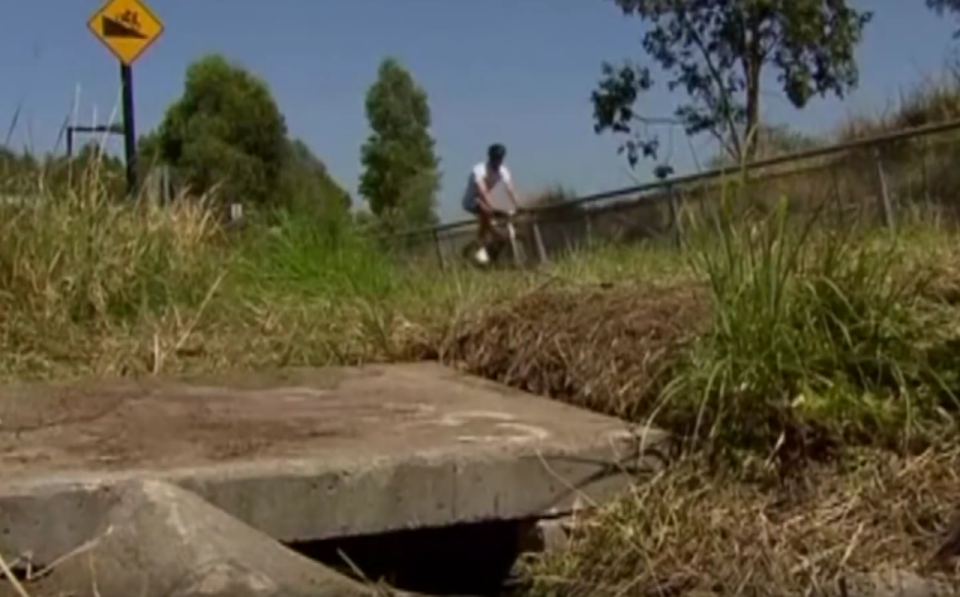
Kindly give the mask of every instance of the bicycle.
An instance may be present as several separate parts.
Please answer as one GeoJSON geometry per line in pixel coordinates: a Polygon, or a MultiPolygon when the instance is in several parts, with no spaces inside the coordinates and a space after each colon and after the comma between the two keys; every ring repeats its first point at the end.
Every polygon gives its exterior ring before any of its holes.
{"type": "Polygon", "coordinates": [[[474,256],[479,248],[478,241],[473,240],[464,248],[463,257],[477,267],[488,268],[498,264],[502,264],[501,257],[503,250],[509,246],[513,257],[514,265],[519,268],[523,266],[525,259],[522,245],[518,242],[516,230],[515,221],[520,212],[510,212],[495,208],[492,212],[491,223],[492,240],[488,241],[485,247],[490,260],[485,264],[479,263],[474,256]]]}

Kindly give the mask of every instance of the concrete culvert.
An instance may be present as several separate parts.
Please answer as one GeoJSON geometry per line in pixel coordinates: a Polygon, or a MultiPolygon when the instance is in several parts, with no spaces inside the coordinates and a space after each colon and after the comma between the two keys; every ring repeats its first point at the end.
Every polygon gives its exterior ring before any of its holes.
{"type": "MultiPolygon", "coordinates": [[[[153,481],[137,481],[117,487],[119,500],[103,521],[87,549],[77,551],[54,566],[51,573],[24,587],[32,595],[96,595],[102,597],[251,597],[371,597],[384,594],[383,587],[362,584],[298,554],[185,490],[169,484],[153,481]]],[[[12,583],[4,583],[0,595],[18,595],[12,583]]]]}

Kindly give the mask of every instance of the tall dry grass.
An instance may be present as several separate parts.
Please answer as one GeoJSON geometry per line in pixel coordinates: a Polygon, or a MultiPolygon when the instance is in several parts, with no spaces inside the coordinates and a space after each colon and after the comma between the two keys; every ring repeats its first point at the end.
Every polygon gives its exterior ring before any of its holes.
{"type": "Polygon", "coordinates": [[[76,347],[81,355],[89,337],[107,336],[163,316],[171,309],[199,309],[221,283],[220,276],[229,261],[217,247],[218,228],[203,203],[183,202],[164,209],[152,203],[124,204],[113,201],[95,177],[86,177],[83,183],[60,195],[47,194],[39,186],[26,203],[5,206],[0,231],[0,320],[3,326],[4,373],[44,374],[83,357],[72,353],[76,347]]]}
{"type": "MultiPolygon", "coordinates": [[[[467,270],[448,275],[397,260],[353,224],[348,214],[338,210],[304,213],[286,210],[254,214],[242,229],[226,229],[213,199],[181,197],[164,207],[150,200],[124,201],[103,184],[94,165],[66,186],[34,184],[21,202],[4,206],[0,226],[0,379],[40,379],[92,375],[149,375],[199,371],[305,365],[318,366],[403,358],[411,338],[428,344],[446,332],[447,321],[457,321],[491,298],[537,283],[524,275],[489,278],[467,270]]],[[[21,179],[43,180],[40,172],[21,179]]]]}

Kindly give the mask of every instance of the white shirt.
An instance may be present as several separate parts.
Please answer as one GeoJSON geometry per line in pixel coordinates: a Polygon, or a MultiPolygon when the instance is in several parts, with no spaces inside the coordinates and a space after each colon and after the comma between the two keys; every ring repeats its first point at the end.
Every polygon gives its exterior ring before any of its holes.
{"type": "Polygon", "coordinates": [[[482,181],[487,191],[490,192],[502,181],[509,183],[511,180],[511,175],[505,164],[501,164],[498,170],[492,170],[486,161],[483,161],[474,166],[469,177],[463,200],[463,206],[475,206],[479,195],[478,185],[482,181]]]}

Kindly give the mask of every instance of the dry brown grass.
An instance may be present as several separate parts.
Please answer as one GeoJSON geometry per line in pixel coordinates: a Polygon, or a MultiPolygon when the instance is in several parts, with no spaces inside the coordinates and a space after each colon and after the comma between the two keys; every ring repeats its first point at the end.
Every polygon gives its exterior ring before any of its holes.
{"type": "Polygon", "coordinates": [[[498,305],[483,316],[465,322],[437,351],[440,359],[472,373],[537,394],[545,395],[579,406],[621,417],[632,418],[649,411],[657,399],[657,391],[667,380],[670,365],[684,346],[706,323],[707,305],[703,286],[684,284],[665,288],[629,285],[606,288],[546,288],[498,305]]]}
{"type": "Polygon", "coordinates": [[[681,463],[651,481],[638,484],[628,497],[598,511],[576,527],[569,550],[528,562],[526,570],[531,581],[530,593],[539,597],[623,595],[645,596],[718,595],[798,596],[803,595],[884,595],[864,588],[870,576],[888,570],[904,571],[960,587],[960,574],[956,569],[956,545],[945,544],[960,492],[960,450],[954,449],[903,459],[884,453],[864,453],[858,461],[810,470],[807,476],[788,485],[768,484],[758,479],[729,478],[696,462],[681,463]],[[845,581],[847,594],[840,589],[845,581]]]}

